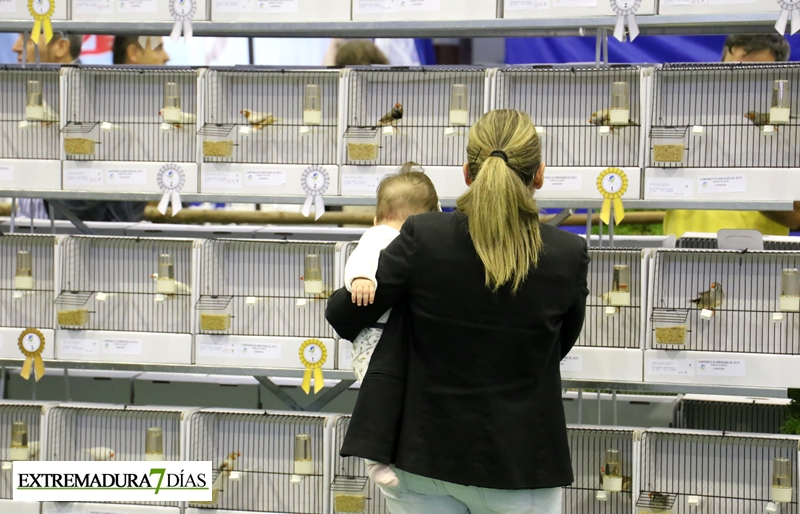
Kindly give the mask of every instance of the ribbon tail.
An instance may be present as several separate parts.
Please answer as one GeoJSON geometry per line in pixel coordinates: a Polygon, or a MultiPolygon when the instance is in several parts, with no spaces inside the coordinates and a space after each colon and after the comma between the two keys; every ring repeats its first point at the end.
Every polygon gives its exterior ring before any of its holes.
{"type": "Polygon", "coordinates": [[[776,31],[782,35],[785,34],[786,26],[789,19],[790,11],[784,8],[781,12],[779,17],[774,27],[775,27],[776,31]]]}
{"type": "Polygon", "coordinates": [[[322,195],[314,195],[315,215],[315,221],[319,220],[325,212],[324,201],[322,195]]]}
{"type": "Polygon", "coordinates": [[[314,370],[314,393],[316,394],[323,389],[324,385],[324,378],[322,368],[317,366],[314,370]]]}
{"type": "Polygon", "coordinates": [[[180,21],[176,21],[173,26],[173,28],[171,32],[170,37],[173,41],[178,42],[180,38],[181,31],[182,25],[180,21]]]}
{"type": "Polygon", "coordinates": [[[627,17],[627,21],[630,39],[631,42],[636,39],[639,34],[639,30],[638,25],[636,21],[635,14],[629,14],[627,17]]]}
{"type": "Polygon", "coordinates": [[[31,33],[31,39],[35,45],[38,45],[42,29],[42,25],[41,20],[37,18],[34,23],[31,33]]]}
{"type": "Polygon", "coordinates": [[[611,203],[611,199],[604,199],[601,209],[600,215],[600,219],[608,226],[610,219],[611,203]]]}
{"type": "Polygon", "coordinates": [[[624,15],[618,15],[617,18],[613,35],[618,40],[621,42],[624,41],[624,15]]]}
{"type": "Polygon", "coordinates": [[[169,205],[170,199],[170,192],[165,192],[162,197],[157,207],[158,211],[163,215],[166,215],[166,212],[169,205]]]}
{"type": "Polygon", "coordinates": [[[190,41],[193,36],[193,34],[192,25],[190,20],[186,20],[185,22],[184,20],[183,26],[184,42],[187,43],[190,41]]]}
{"type": "Polygon", "coordinates": [[[614,210],[615,224],[619,224],[625,216],[625,214],[622,199],[618,197],[614,199],[614,205],[613,203],[614,210]]]}
{"type": "Polygon", "coordinates": [[[34,358],[34,367],[35,379],[37,382],[44,376],[45,372],[45,368],[44,363],[40,355],[37,354],[34,358]]]}
{"type": "Polygon", "coordinates": [[[310,211],[312,203],[314,200],[313,195],[309,194],[306,198],[304,203],[301,209],[301,213],[306,217],[310,216],[310,211]]]}
{"type": "Polygon", "coordinates": [[[797,33],[800,28],[800,8],[797,8],[792,11],[791,16],[791,34],[793,35],[797,33]]]}
{"type": "Polygon", "coordinates": [[[49,43],[53,37],[53,32],[51,23],[50,18],[45,18],[43,22],[44,31],[45,37],[46,42],[49,43]]]}
{"type": "Polygon", "coordinates": [[[310,394],[310,387],[311,383],[312,371],[309,367],[306,367],[303,377],[301,388],[306,394],[310,394]]]}
{"type": "Polygon", "coordinates": [[[22,368],[20,372],[20,376],[27,381],[30,377],[33,362],[31,357],[27,356],[22,368]]]}
{"type": "Polygon", "coordinates": [[[171,192],[172,217],[179,213],[182,209],[182,203],[180,195],[178,191],[171,192]]]}

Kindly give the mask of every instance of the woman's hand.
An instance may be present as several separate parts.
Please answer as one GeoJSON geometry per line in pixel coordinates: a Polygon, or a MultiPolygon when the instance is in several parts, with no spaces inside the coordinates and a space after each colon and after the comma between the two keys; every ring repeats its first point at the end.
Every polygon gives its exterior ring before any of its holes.
{"type": "Polygon", "coordinates": [[[351,284],[352,298],[353,303],[355,303],[359,306],[365,306],[374,302],[375,294],[375,285],[370,279],[358,278],[353,280],[351,284]]]}

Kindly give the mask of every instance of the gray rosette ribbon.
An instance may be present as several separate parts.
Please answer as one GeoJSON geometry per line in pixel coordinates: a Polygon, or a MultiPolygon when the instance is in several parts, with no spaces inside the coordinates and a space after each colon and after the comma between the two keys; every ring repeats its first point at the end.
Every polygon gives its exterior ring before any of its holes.
{"type": "Polygon", "coordinates": [[[791,34],[793,35],[800,30],[800,0],[777,0],[778,5],[781,7],[781,13],[775,25],[776,31],[783,35],[785,34],[787,24],[791,16],[791,34]]]}
{"type": "Polygon", "coordinates": [[[639,29],[635,18],[635,14],[641,6],[641,0],[610,0],[610,4],[612,8],[617,15],[617,18],[613,35],[618,41],[623,41],[625,33],[625,23],[627,22],[630,41],[633,41],[639,34],[639,29]]]}
{"type": "Polygon", "coordinates": [[[325,210],[324,201],[322,196],[330,185],[330,176],[324,168],[315,165],[308,168],[303,172],[301,179],[301,184],[307,195],[301,210],[302,214],[307,218],[310,214],[312,202],[315,208],[315,220],[317,220],[324,214],[325,210]]]}
{"type": "Polygon", "coordinates": [[[180,192],[185,183],[185,174],[181,168],[174,164],[167,164],[160,169],[157,176],[157,181],[159,188],[164,192],[157,208],[162,215],[165,215],[170,203],[172,204],[172,215],[175,216],[182,208],[180,192]]]}
{"type": "Polygon", "coordinates": [[[179,39],[182,31],[186,42],[192,38],[192,27],[191,22],[196,12],[196,7],[195,0],[168,0],[170,13],[175,22],[170,36],[176,43],[179,39]]]}

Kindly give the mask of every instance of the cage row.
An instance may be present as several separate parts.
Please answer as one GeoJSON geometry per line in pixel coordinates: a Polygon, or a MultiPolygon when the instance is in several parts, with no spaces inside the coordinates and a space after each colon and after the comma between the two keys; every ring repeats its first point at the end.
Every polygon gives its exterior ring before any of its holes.
{"type": "MultiPolygon", "coordinates": [[[[311,514],[346,513],[385,514],[389,512],[380,490],[368,479],[362,459],[338,456],[351,418],[346,416],[224,409],[200,409],[93,404],[55,404],[7,401],[0,404],[0,506],[14,509],[15,514],[110,512],[117,514],[199,514],[206,511],[230,514],[256,512],[311,514]],[[212,500],[192,502],[77,504],[10,503],[13,461],[212,461],[212,500]]],[[[598,512],[626,514],[706,512],[736,514],[763,512],[797,513],[798,437],[671,429],[638,429],[570,425],[569,438],[575,481],[563,490],[563,513],[588,514],[598,512]]]]}
{"type": "MultiPolygon", "coordinates": [[[[18,359],[27,329],[36,329],[45,342],[43,357],[70,360],[288,367],[302,367],[299,352],[311,339],[325,351],[324,369],[350,369],[350,343],[339,341],[324,316],[328,296],[343,283],[343,267],[357,243],[101,236],[7,235],[0,239],[0,330],[5,340],[0,356],[18,359]]],[[[584,326],[576,345],[561,365],[564,378],[639,382],[644,381],[787,387],[800,387],[795,371],[800,361],[800,250],[737,251],[676,248],[592,248],[588,278],[589,294],[584,326]]]]}
{"type": "Polygon", "coordinates": [[[420,164],[432,179],[441,198],[455,198],[466,189],[462,173],[469,128],[489,109],[510,108],[527,112],[535,122],[547,168],[544,186],[538,195],[545,198],[603,198],[600,176],[613,167],[624,183],[613,191],[624,199],[789,200],[800,195],[794,175],[800,168],[798,108],[800,104],[800,65],[694,64],[653,67],[627,65],[598,68],[567,66],[527,66],[498,69],[456,67],[315,69],[223,68],[218,69],[73,67],[45,68],[4,67],[1,71],[3,120],[0,124],[0,185],[5,189],[172,193],[189,192],[253,195],[337,196],[373,196],[380,179],[410,160],[420,164]]]}
{"type": "Polygon", "coordinates": [[[45,5],[29,8],[27,0],[11,0],[0,15],[1,19],[32,20],[33,15],[49,14],[53,20],[99,21],[158,21],[189,20],[238,21],[271,23],[294,22],[393,21],[432,21],[508,19],[566,18],[625,15],[684,14],[774,13],[777,20],[784,4],[771,0],[758,0],[747,3],[703,0],[695,3],[678,0],[643,0],[633,3],[591,0],[429,0],[411,0],[403,2],[396,0],[270,0],[259,2],[251,0],[186,0],[175,5],[149,0],[130,2],[119,0],[69,0],[49,2],[45,5]]]}

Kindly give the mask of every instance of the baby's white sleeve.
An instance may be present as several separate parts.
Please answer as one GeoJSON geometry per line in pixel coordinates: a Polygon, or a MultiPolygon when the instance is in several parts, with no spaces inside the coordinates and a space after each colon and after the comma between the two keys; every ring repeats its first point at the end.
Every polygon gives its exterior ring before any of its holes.
{"type": "Polygon", "coordinates": [[[372,281],[377,289],[376,275],[381,251],[396,237],[397,231],[392,232],[386,227],[378,227],[374,227],[365,232],[360,240],[358,245],[349,258],[346,264],[344,279],[347,290],[351,291],[351,285],[353,281],[358,278],[363,278],[372,281]]]}

